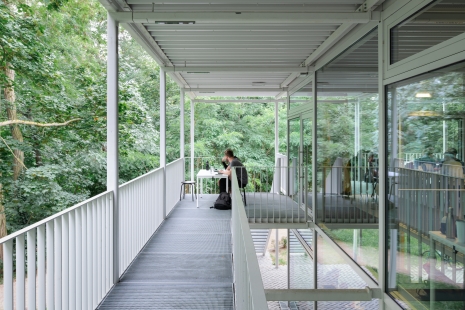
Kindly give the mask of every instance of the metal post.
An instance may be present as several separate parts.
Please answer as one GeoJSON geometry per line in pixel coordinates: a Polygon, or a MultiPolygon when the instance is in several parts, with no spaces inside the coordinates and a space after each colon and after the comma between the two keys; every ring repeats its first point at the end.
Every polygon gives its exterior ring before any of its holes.
{"type": "Polygon", "coordinates": [[[181,88],[180,93],[180,158],[184,158],[185,156],[185,139],[184,116],[184,107],[185,103],[184,96],[184,89],[181,88]]]}
{"type": "Polygon", "coordinates": [[[113,191],[113,268],[113,283],[116,284],[119,280],[119,216],[118,193],[119,184],[118,183],[119,176],[118,159],[118,23],[108,12],[107,17],[107,190],[113,191]]]}
{"type": "Polygon", "coordinates": [[[191,156],[191,181],[193,181],[195,180],[194,169],[194,111],[194,102],[195,101],[191,100],[191,110],[190,129],[190,136],[191,156]]]}
{"type": "Polygon", "coordinates": [[[279,102],[277,101],[275,101],[275,163],[276,161],[277,155],[279,152],[279,102]]]}
{"type": "Polygon", "coordinates": [[[279,267],[279,229],[276,228],[275,238],[275,266],[277,270],[279,267]]]}
{"type": "MultiPolygon", "coordinates": [[[[387,113],[385,89],[383,82],[384,70],[383,66],[384,62],[384,39],[383,35],[384,23],[383,20],[378,27],[378,75],[379,109],[379,175],[386,176],[379,178],[379,233],[379,260],[378,264],[379,268],[378,279],[379,286],[384,294],[386,291],[386,245],[386,223],[385,219],[386,201],[387,152],[386,147],[387,143],[386,139],[387,113]]],[[[384,295],[383,293],[379,305],[380,310],[384,309],[384,295]]],[[[391,158],[395,157],[394,149],[391,149],[391,158]]],[[[392,141],[396,140],[396,135],[391,137],[392,141]]],[[[392,130],[392,135],[394,133],[395,124],[392,130]]],[[[392,117],[395,113],[395,110],[392,111],[392,117]]],[[[397,249],[391,249],[391,251],[397,251],[397,249]]],[[[394,159],[391,163],[394,164],[394,159]]]]}
{"type": "Polygon", "coordinates": [[[159,129],[160,135],[160,166],[163,170],[163,185],[162,183],[163,189],[162,191],[163,195],[163,219],[166,219],[166,74],[164,70],[160,66],[160,131],[159,129]]]}
{"type": "MultiPolygon", "coordinates": [[[[317,204],[317,76],[316,72],[313,72],[312,87],[313,94],[312,103],[313,106],[312,111],[312,185],[312,215],[314,223],[318,222],[317,221],[317,210],[316,212],[317,204]]],[[[317,231],[313,227],[312,231],[313,261],[313,288],[317,290],[317,260],[318,256],[317,245],[317,231]]],[[[317,301],[313,301],[313,309],[316,310],[318,305],[317,301]]],[[[324,202],[324,194],[322,194],[322,198],[324,202]]]]}

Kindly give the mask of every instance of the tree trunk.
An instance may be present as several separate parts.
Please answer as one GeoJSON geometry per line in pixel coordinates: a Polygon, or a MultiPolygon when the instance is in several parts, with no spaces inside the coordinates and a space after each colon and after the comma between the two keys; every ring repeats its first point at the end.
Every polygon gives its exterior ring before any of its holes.
{"type": "MultiPolygon", "coordinates": [[[[8,103],[8,106],[6,108],[7,112],[8,120],[17,120],[16,106],[15,101],[15,93],[12,84],[9,84],[5,89],[5,99],[8,103]]],[[[24,152],[15,148],[14,152],[13,165],[13,180],[16,181],[19,177],[22,170],[24,159],[24,152]]],[[[23,142],[23,137],[20,129],[18,125],[15,124],[10,126],[11,133],[13,138],[14,139],[20,142],[23,142]]],[[[14,82],[15,76],[15,71],[11,68],[11,64],[7,63],[5,71],[8,79],[10,83],[14,82]]]]}
{"type": "MultiPolygon", "coordinates": [[[[15,94],[13,86],[13,82],[15,78],[15,72],[12,68],[10,63],[7,63],[5,67],[5,72],[8,79],[8,85],[5,86],[4,90],[5,100],[7,104],[6,108],[8,120],[16,120],[17,118],[16,108],[15,101],[15,94]]],[[[16,181],[19,177],[21,172],[24,159],[24,152],[15,148],[14,152],[13,165],[13,179],[16,181]]],[[[3,203],[3,191],[2,184],[0,184],[0,238],[1,238],[7,235],[5,210],[3,203]]],[[[13,139],[23,143],[23,137],[20,129],[17,124],[12,124],[10,128],[13,139]]],[[[3,247],[0,247],[0,258],[3,259],[3,247]]]]}

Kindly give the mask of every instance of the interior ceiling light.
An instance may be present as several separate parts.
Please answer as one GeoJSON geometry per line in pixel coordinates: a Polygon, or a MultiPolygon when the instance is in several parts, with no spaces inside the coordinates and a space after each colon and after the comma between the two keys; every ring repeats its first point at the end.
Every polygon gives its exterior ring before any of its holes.
{"type": "Polygon", "coordinates": [[[420,91],[421,92],[417,92],[415,95],[416,98],[431,98],[432,96],[430,92],[420,91]]]}

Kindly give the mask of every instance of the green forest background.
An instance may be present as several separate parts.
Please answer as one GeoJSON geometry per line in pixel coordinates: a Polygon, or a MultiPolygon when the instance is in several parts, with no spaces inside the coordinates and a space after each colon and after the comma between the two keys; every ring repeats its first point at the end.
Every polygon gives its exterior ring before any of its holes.
{"type": "MultiPolygon", "coordinates": [[[[106,11],[97,0],[78,1],[74,0],[28,1],[0,1],[0,125],[0,237],[24,227],[104,191],[106,186],[106,11]]],[[[119,38],[120,71],[119,80],[120,184],[159,167],[159,67],[121,27],[119,38]]],[[[248,167],[274,166],[274,104],[209,104],[195,103],[195,156],[221,157],[225,148],[231,147],[248,167]]],[[[179,158],[180,122],[179,87],[168,78],[167,83],[167,162],[179,158]]],[[[185,112],[186,156],[190,153],[189,136],[190,102],[186,96],[185,112]]],[[[285,121],[280,124],[284,146],[285,121]]],[[[279,118],[285,120],[285,110],[283,104],[279,118]]]]}

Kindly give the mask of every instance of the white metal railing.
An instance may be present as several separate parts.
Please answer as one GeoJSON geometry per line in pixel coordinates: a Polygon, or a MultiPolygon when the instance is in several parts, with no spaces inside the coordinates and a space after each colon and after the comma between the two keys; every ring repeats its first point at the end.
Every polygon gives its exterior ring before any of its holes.
{"type": "Polygon", "coordinates": [[[239,310],[246,309],[268,309],[263,283],[253,242],[249,226],[237,181],[236,172],[233,168],[232,177],[232,230],[233,252],[234,285],[235,291],[235,308],[239,310]]]}
{"type": "Polygon", "coordinates": [[[119,251],[120,255],[119,260],[120,277],[126,269],[160,225],[163,221],[163,193],[164,175],[163,168],[159,168],[150,172],[124,184],[119,187],[119,207],[120,211],[119,222],[119,251]]]}
{"type": "MultiPolygon", "coordinates": [[[[113,191],[107,191],[1,239],[0,244],[3,248],[4,292],[4,309],[95,309],[113,285],[113,191]],[[14,280],[13,270],[16,270],[16,283],[14,280]],[[16,291],[13,295],[14,282],[16,291]]],[[[179,159],[167,165],[166,172],[166,183],[163,169],[159,168],[119,186],[119,275],[120,277],[164,220],[163,189],[166,189],[166,214],[170,212],[176,204],[181,181],[184,177],[184,159],[179,159]]]]}
{"type": "MultiPolygon", "coordinates": [[[[424,156],[424,153],[404,153],[404,159],[407,161],[413,161],[416,159],[420,158],[424,156]]],[[[435,153],[434,152],[433,157],[439,159],[443,157],[443,154],[441,153],[435,153]]]]}
{"type": "Polygon", "coordinates": [[[94,309],[106,294],[112,286],[113,216],[113,192],[107,191],[1,239],[0,243],[3,247],[4,293],[4,309],[55,309],[94,309]],[[15,270],[16,287],[14,296],[13,291],[14,284],[13,270],[15,270]]]}
{"type": "Polygon", "coordinates": [[[184,173],[184,160],[185,159],[181,158],[167,165],[166,170],[166,214],[169,214],[175,206],[179,200],[178,197],[180,190],[181,182],[185,180],[184,173]]]}

